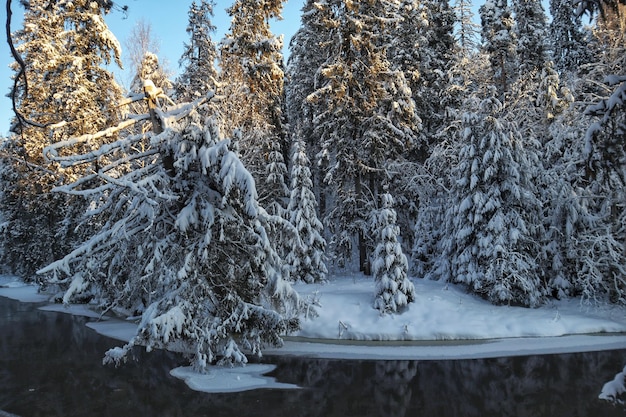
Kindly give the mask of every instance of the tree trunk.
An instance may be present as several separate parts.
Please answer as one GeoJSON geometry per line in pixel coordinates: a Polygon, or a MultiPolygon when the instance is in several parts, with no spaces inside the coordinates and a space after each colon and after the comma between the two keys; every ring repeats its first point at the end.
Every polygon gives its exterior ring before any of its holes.
{"type": "MultiPolygon", "coordinates": [[[[366,275],[370,275],[370,271],[369,264],[367,257],[367,250],[365,237],[363,229],[359,227],[358,234],[358,241],[359,263],[359,270],[366,275]]],[[[362,208],[363,194],[362,188],[361,179],[358,173],[355,179],[355,189],[357,209],[357,215],[361,215],[362,208]]]]}

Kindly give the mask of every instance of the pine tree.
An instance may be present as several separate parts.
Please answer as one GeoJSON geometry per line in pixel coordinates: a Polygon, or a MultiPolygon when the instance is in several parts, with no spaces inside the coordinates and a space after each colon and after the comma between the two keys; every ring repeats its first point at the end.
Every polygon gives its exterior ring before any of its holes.
{"type": "Polygon", "coordinates": [[[217,85],[218,75],[215,65],[217,57],[217,45],[210,39],[216,28],[211,21],[213,15],[214,1],[201,0],[199,4],[193,0],[188,13],[188,21],[187,32],[190,36],[189,44],[185,43],[185,49],[178,64],[184,67],[183,71],[176,81],[176,96],[183,101],[189,101],[205,95],[211,91],[215,91],[217,85]]]}
{"type": "Polygon", "coordinates": [[[373,215],[372,226],[377,244],[374,254],[372,264],[373,273],[376,283],[376,291],[374,303],[374,308],[380,310],[381,314],[402,312],[409,304],[415,300],[415,289],[413,284],[408,278],[408,262],[399,242],[399,229],[396,224],[396,213],[393,207],[393,199],[390,194],[382,194],[382,207],[373,215]]]}
{"type": "Polygon", "coordinates": [[[329,168],[325,179],[334,194],[335,209],[331,216],[335,235],[334,248],[341,264],[351,258],[352,242],[356,236],[361,270],[367,270],[367,260],[366,223],[375,197],[386,174],[386,162],[395,159],[415,146],[419,127],[409,89],[402,72],[392,70],[381,42],[385,30],[389,30],[396,18],[392,12],[397,10],[397,3],[390,1],[345,2],[337,0],[316,3],[321,13],[321,22],[325,25],[331,50],[327,60],[319,71],[324,77],[308,100],[319,104],[315,120],[323,142],[322,151],[329,168]]]}
{"type": "MultiPolygon", "coordinates": [[[[3,217],[13,225],[3,231],[4,261],[27,279],[32,278],[35,270],[70,248],[81,235],[89,234],[89,227],[77,229],[87,205],[79,199],[50,194],[50,190],[62,181],[73,181],[83,170],[73,169],[59,170],[43,158],[43,149],[50,144],[72,136],[96,131],[117,118],[116,105],[120,95],[120,89],[109,72],[102,67],[114,61],[120,64],[120,45],[106,26],[103,15],[109,11],[110,3],[81,0],[70,2],[53,2],[31,1],[25,4],[24,27],[11,36],[25,65],[23,69],[17,62],[12,65],[15,72],[15,89],[12,93],[19,115],[14,121],[13,129],[17,133],[5,147],[8,156],[3,173],[4,192],[3,217]],[[25,123],[23,119],[33,122],[39,126],[25,123]]],[[[80,151],[90,150],[90,145],[83,144],[80,151]]]]}
{"type": "Polygon", "coordinates": [[[325,257],[326,241],[322,235],[323,231],[323,224],[318,220],[316,199],[313,190],[313,185],[309,168],[310,163],[305,151],[305,146],[303,140],[298,140],[294,146],[291,176],[291,195],[287,211],[291,222],[297,230],[297,239],[293,242],[289,242],[290,251],[285,261],[292,267],[291,277],[295,280],[301,280],[308,283],[317,283],[325,281],[327,272],[325,257]]]}

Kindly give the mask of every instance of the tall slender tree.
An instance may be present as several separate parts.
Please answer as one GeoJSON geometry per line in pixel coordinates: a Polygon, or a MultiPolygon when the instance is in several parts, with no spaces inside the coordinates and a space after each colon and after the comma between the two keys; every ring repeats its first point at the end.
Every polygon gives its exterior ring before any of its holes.
{"type": "Polygon", "coordinates": [[[193,0],[188,13],[188,21],[187,32],[190,37],[188,44],[187,42],[179,63],[183,67],[183,71],[176,81],[176,96],[183,101],[190,101],[217,89],[218,74],[215,65],[217,58],[217,48],[211,37],[215,32],[216,28],[211,21],[213,16],[214,2],[207,0],[201,0],[199,4],[193,0]]]}
{"type": "Polygon", "coordinates": [[[529,73],[538,75],[543,68],[545,63],[550,59],[548,55],[548,47],[547,17],[540,0],[513,0],[513,9],[515,16],[515,29],[517,41],[517,51],[519,63],[519,74],[522,76],[529,73]]]}
{"type": "Polygon", "coordinates": [[[323,77],[316,91],[307,99],[319,104],[320,113],[316,115],[317,128],[323,141],[322,154],[328,158],[329,167],[326,179],[334,195],[335,209],[331,216],[336,238],[335,247],[340,263],[350,259],[354,237],[357,242],[360,270],[367,270],[368,243],[366,226],[372,204],[387,173],[387,161],[395,159],[416,145],[419,126],[409,88],[402,72],[391,68],[385,48],[381,43],[386,29],[390,31],[399,18],[395,13],[399,4],[395,1],[373,1],[353,2],[338,0],[328,0],[317,4],[321,10],[320,19],[326,29],[331,48],[328,58],[320,70],[323,77]]]}
{"type": "Polygon", "coordinates": [[[291,194],[287,211],[290,220],[297,230],[296,239],[289,244],[290,250],[286,260],[292,268],[291,278],[295,280],[301,280],[308,283],[316,283],[325,281],[327,272],[326,263],[326,241],[323,236],[323,224],[318,220],[317,207],[309,165],[310,163],[305,151],[304,141],[300,139],[294,145],[291,175],[291,194]]]}
{"type": "Polygon", "coordinates": [[[561,72],[570,72],[576,70],[590,59],[590,55],[587,45],[589,41],[589,35],[582,26],[581,22],[581,18],[576,12],[570,0],[550,0],[550,12],[552,19],[549,25],[551,46],[553,59],[557,70],[561,72]]]}
{"type": "Polygon", "coordinates": [[[292,38],[289,46],[290,52],[286,69],[286,109],[289,122],[291,135],[304,140],[307,155],[313,163],[310,168],[312,176],[314,193],[318,196],[320,215],[324,217],[326,210],[326,197],[323,185],[323,168],[317,162],[322,148],[319,133],[315,128],[316,124],[313,117],[320,112],[315,109],[316,104],[306,98],[316,90],[316,86],[323,78],[319,71],[326,58],[326,52],[330,47],[328,40],[325,36],[326,32],[323,28],[321,18],[323,11],[318,8],[316,0],[307,0],[302,10],[301,25],[292,38]]]}
{"type": "Polygon", "coordinates": [[[502,100],[517,75],[516,66],[516,36],[514,30],[514,21],[512,12],[507,0],[487,0],[479,9],[481,19],[483,48],[489,56],[493,78],[493,85],[497,86],[500,96],[502,100]]]}
{"type": "MultiPolygon", "coordinates": [[[[269,154],[277,143],[281,153],[287,156],[285,128],[283,117],[284,91],[284,78],[282,48],[283,40],[272,33],[270,27],[270,19],[280,19],[284,0],[236,0],[227,11],[232,19],[230,29],[220,46],[221,84],[222,88],[221,92],[226,98],[225,104],[222,108],[227,129],[241,129],[241,141],[239,149],[243,161],[253,174],[259,184],[263,184],[269,174],[267,164],[269,154]]],[[[260,187],[260,199],[266,198],[263,188],[260,187]]],[[[281,196],[267,196],[273,199],[285,197],[281,196]]]]}

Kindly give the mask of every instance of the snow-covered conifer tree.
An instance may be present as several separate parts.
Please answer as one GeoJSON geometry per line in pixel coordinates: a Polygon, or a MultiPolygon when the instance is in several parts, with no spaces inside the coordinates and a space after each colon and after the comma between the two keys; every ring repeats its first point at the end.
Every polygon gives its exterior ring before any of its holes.
{"type": "Polygon", "coordinates": [[[144,93],[144,81],[148,80],[152,82],[156,88],[160,88],[167,94],[171,93],[173,88],[173,84],[169,78],[169,74],[163,68],[160,64],[157,54],[150,51],[147,51],[139,65],[137,73],[132,81],[130,90],[134,93],[144,93]]]}
{"type": "Polygon", "coordinates": [[[508,90],[510,84],[514,81],[517,74],[516,61],[516,36],[514,32],[514,21],[511,10],[508,4],[507,0],[488,0],[479,9],[481,20],[483,49],[489,54],[493,78],[493,85],[497,86],[501,98],[508,90]]]}
{"type": "MultiPolygon", "coordinates": [[[[62,165],[87,163],[104,155],[116,155],[115,159],[96,174],[82,178],[58,190],[69,193],[89,195],[99,203],[98,211],[107,213],[109,220],[98,233],[61,259],[39,272],[51,274],[48,283],[62,286],[66,290],[62,300],[67,302],[84,293],[92,293],[103,308],[142,316],[138,332],[128,345],[109,351],[106,357],[112,361],[122,360],[132,345],[145,345],[148,349],[165,348],[182,351],[192,356],[194,366],[202,370],[215,361],[223,363],[243,363],[247,361],[246,352],[259,355],[264,345],[281,345],[282,336],[298,327],[298,315],[304,303],[282,277],[283,262],[268,239],[268,214],[258,203],[254,179],[235,153],[230,150],[230,141],[220,139],[215,119],[203,120],[195,111],[196,105],[182,104],[162,114],[163,133],[151,135],[148,148],[133,146],[144,141],[144,134],[132,135],[85,155],[65,155],[62,151],[66,144],[50,147],[48,154],[62,165]],[[174,171],[168,170],[159,155],[172,155],[174,171]],[[131,163],[134,169],[120,169],[131,163]]],[[[92,135],[73,139],[70,143],[97,139],[92,135]]],[[[133,119],[148,119],[147,114],[133,119]]]]}
{"type": "Polygon", "coordinates": [[[519,75],[523,76],[527,74],[537,73],[541,71],[546,61],[549,61],[548,52],[548,48],[547,17],[540,0],[513,0],[513,10],[515,14],[515,29],[517,40],[517,51],[519,63],[519,75]]]}
{"type": "Polygon", "coordinates": [[[343,263],[350,259],[354,240],[357,241],[360,270],[367,270],[367,255],[366,222],[383,179],[387,175],[388,161],[397,159],[416,145],[419,126],[409,88],[402,72],[391,68],[382,42],[386,30],[391,30],[398,18],[395,12],[398,6],[397,1],[380,1],[348,2],[331,0],[317,3],[329,41],[328,59],[319,71],[323,76],[309,100],[318,104],[315,119],[318,131],[323,141],[322,152],[327,159],[329,168],[325,179],[334,195],[335,209],[330,215],[335,233],[334,248],[339,262],[343,263]]]}
{"type": "Polygon", "coordinates": [[[374,303],[374,308],[380,310],[381,314],[390,313],[401,313],[409,304],[415,300],[415,287],[408,277],[408,262],[399,242],[399,229],[396,224],[396,213],[393,207],[393,199],[389,193],[381,195],[382,207],[373,214],[372,225],[376,243],[376,248],[373,256],[372,267],[376,285],[376,291],[374,303]]]}
{"type": "Polygon", "coordinates": [[[320,112],[314,109],[316,104],[307,100],[308,96],[314,92],[318,81],[323,77],[319,72],[326,58],[325,51],[329,49],[328,40],[324,36],[328,33],[321,29],[323,25],[323,14],[318,7],[318,0],[307,0],[302,10],[301,25],[290,41],[290,54],[287,62],[285,92],[287,118],[291,129],[290,134],[304,139],[307,155],[313,163],[310,168],[314,191],[319,197],[320,216],[324,216],[326,211],[326,199],[323,183],[323,167],[317,163],[321,148],[321,140],[314,121],[314,116],[320,112]]]}
{"type": "MultiPolygon", "coordinates": [[[[220,94],[225,97],[222,107],[225,133],[230,134],[228,130],[240,129],[242,142],[239,147],[242,160],[254,176],[258,184],[265,184],[267,176],[271,174],[267,167],[269,153],[275,148],[276,143],[283,156],[283,163],[288,151],[283,115],[284,95],[284,79],[282,50],[283,42],[282,37],[275,36],[270,30],[270,19],[281,19],[282,6],[285,0],[236,0],[227,10],[232,19],[230,29],[220,44],[221,87],[220,94]]],[[[285,197],[283,196],[265,196],[265,188],[259,187],[260,199],[285,197]]]]}
{"type": "Polygon", "coordinates": [[[291,194],[287,212],[292,223],[298,232],[295,240],[287,243],[290,250],[286,259],[287,264],[292,268],[291,276],[292,280],[301,280],[308,283],[316,283],[324,281],[327,271],[325,260],[326,241],[323,236],[323,224],[318,220],[316,199],[312,189],[313,185],[309,168],[310,163],[305,151],[304,140],[299,140],[294,144],[291,175],[291,194]]]}
{"type": "Polygon", "coordinates": [[[587,47],[589,35],[583,28],[581,22],[581,17],[576,12],[571,0],[550,0],[550,12],[552,19],[549,26],[549,30],[552,54],[556,69],[561,72],[575,71],[583,64],[588,62],[590,55],[587,47]]]}
{"type": "MultiPolygon", "coordinates": [[[[76,198],[49,194],[50,189],[63,180],[73,180],[86,168],[59,170],[43,158],[42,151],[45,146],[68,137],[97,131],[117,119],[117,104],[121,91],[110,72],[102,67],[115,61],[120,64],[120,46],[104,21],[104,14],[110,10],[110,3],[84,0],[52,2],[34,0],[22,3],[25,8],[23,28],[11,36],[24,66],[17,62],[11,64],[15,74],[15,88],[12,94],[19,116],[14,119],[13,129],[17,134],[5,144],[6,166],[3,177],[4,200],[2,204],[3,217],[13,225],[3,230],[4,262],[27,279],[32,278],[36,269],[66,251],[86,234],[90,233],[87,226],[77,229],[85,209],[85,203],[76,198]],[[40,126],[25,123],[25,119],[40,126]]],[[[81,144],[82,150],[89,149],[89,145],[81,144]]]]}
{"type": "Polygon", "coordinates": [[[445,250],[440,259],[451,264],[448,270],[450,275],[439,278],[467,284],[471,289],[497,303],[513,303],[531,306],[539,305],[544,299],[545,289],[539,275],[538,265],[539,247],[538,241],[541,219],[541,206],[533,190],[530,174],[528,155],[514,125],[503,118],[501,104],[494,97],[479,101],[473,97],[473,111],[464,114],[462,133],[464,144],[460,154],[459,163],[454,172],[458,179],[454,189],[454,200],[446,216],[451,223],[447,231],[445,250]]]}
{"type": "Polygon", "coordinates": [[[179,62],[184,68],[181,74],[176,80],[176,94],[179,100],[190,101],[205,95],[211,91],[215,91],[218,78],[215,62],[217,58],[217,51],[216,44],[210,39],[216,28],[211,21],[213,14],[214,2],[209,0],[200,0],[199,4],[194,0],[191,5],[188,14],[188,21],[187,32],[190,36],[189,43],[185,43],[185,49],[179,62]]]}

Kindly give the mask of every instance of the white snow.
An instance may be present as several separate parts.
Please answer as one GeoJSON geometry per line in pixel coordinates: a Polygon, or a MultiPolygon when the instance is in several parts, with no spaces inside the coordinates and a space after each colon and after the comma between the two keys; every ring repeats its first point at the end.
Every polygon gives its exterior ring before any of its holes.
{"type": "Polygon", "coordinates": [[[599,398],[613,402],[623,404],[623,401],[619,399],[620,395],[626,392],[626,367],[624,367],[623,371],[615,375],[615,378],[611,381],[607,382],[603,387],[599,398]]]}
{"type": "MultiPolygon", "coordinates": [[[[302,328],[298,333],[287,337],[281,349],[264,349],[264,355],[290,355],[344,359],[426,360],[465,359],[626,349],[626,307],[609,304],[585,305],[578,299],[555,301],[535,309],[494,305],[465,292],[462,287],[439,282],[414,279],[416,301],[410,304],[403,314],[381,314],[371,306],[376,289],[374,279],[360,274],[329,276],[329,282],[324,284],[294,284],[301,296],[318,304],[318,318],[303,319],[302,328]]],[[[248,365],[244,367],[227,368],[211,367],[208,374],[197,373],[186,367],[174,369],[170,374],[184,380],[192,389],[210,392],[229,392],[261,388],[295,388],[290,385],[276,383],[272,378],[261,376],[273,370],[269,365],[248,365]]],[[[89,322],[87,326],[106,336],[127,342],[135,335],[136,323],[107,317],[103,321],[89,322]]],[[[35,286],[19,286],[18,280],[0,276],[0,295],[27,302],[47,300],[47,296],[38,294],[35,286]]],[[[100,317],[82,306],[46,306],[44,309],[100,317]]]]}
{"type": "Polygon", "coordinates": [[[351,277],[334,278],[324,285],[295,284],[294,288],[304,297],[315,297],[322,306],[318,308],[319,318],[302,322],[302,328],[296,336],[314,339],[349,339],[363,341],[483,340],[488,339],[531,337],[551,337],[578,334],[607,333],[626,333],[626,308],[614,305],[581,305],[579,299],[556,301],[539,308],[531,309],[522,307],[496,306],[471,294],[467,294],[462,287],[435,281],[414,279],[416,299],[402,315],[390,314],[381,316],[378,311],[371,307],[375,291],[375,284],[372,278],[357,274],[351,277]]]}

